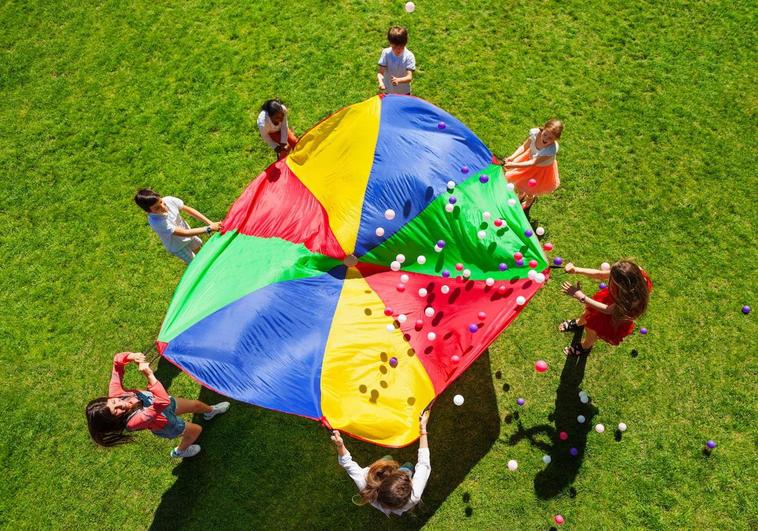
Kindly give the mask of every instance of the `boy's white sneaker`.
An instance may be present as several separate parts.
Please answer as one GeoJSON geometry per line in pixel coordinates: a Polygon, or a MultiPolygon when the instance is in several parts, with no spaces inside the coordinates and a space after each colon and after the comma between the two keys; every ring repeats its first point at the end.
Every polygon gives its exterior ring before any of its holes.
{"type": "Polygon", "coordinates": [[[186,450],[182,451],[177,448],[172,449],[171,453],[171,457],[178,458],[187,458],[195,456],[199,453],[201,449],[200,445],[194,444],[188,446],[186,450]]]}
{"type": "Polygon", "coordinates": [[[230,408],[230,403],[225,401],[214,405],[211,412],[202,414],[205,420],[210,420],[216,416],[224,413],[230,408]]]}

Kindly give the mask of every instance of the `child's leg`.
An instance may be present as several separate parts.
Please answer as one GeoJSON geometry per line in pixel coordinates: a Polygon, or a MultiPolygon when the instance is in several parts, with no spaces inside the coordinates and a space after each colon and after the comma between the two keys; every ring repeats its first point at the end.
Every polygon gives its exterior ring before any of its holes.
{"type": "Polygon", "coordinates": [[[184,431],[180,442],[177,448],[180,451],[184,451],[197,440],[202,432],[202,426],[191,422],[186,422],[186,426],[184,431]]]}
{"type": "Polygon", "coordinates": [[[596,332],[588,328],[585,328],[581,344],[583,349],[589,349],[593,347],[596,342],[598,338],[596,332]]]}
{"type": "Polygon", "coordinates": [[[535,201],[536,197],[535,195],[525,194],[524,198],[522,201],[522,208],[525,209],[529,209],[535,201]]]}
{"type": "Polygon", "coordinates": [[[198,400],[193,400],[174,397],[177,403],[175,414],[180,415],[186,413],[210,413],[213,409],[212,407],[198,400]]]}
{"type": "Polygon", "coordinates": [[[299,139],[298,138],[291,129],[288,129],[288,145],[290,149],[294,148],[297,143],[299,139]]]}

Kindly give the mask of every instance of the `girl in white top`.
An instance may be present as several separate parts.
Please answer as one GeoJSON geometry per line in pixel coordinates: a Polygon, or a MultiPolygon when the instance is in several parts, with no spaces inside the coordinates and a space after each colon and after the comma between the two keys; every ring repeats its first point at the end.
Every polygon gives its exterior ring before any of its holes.
{"type": "Polygon", "coordinates": [[[288,110],[279,100],[273,99],[265,102],[262,106],[257,119],[257,126],[262,139],[275,151],[280,159],[286,156],[294,147],[298,141],[298,139],[289,127],[287,118],[288,110]]]}
{"type": "Polygon", "coordinates": [[[388,516],[392,514],[401,515],[418,504],[431,472],[430,457],[426,427],[429,415],[428,409],[423,414],[420,420],[420,433],[418,455],[418,460],[413,471],[408,464],[401,466],[389,456],[376,461],[369,467],[362,468],[354,461],[345,446],[339,432],[335,429],[331,438],[337,447],[338,461],[355,483],[359,490],[359,496],[362,503],[368,503],[388,516]]]}

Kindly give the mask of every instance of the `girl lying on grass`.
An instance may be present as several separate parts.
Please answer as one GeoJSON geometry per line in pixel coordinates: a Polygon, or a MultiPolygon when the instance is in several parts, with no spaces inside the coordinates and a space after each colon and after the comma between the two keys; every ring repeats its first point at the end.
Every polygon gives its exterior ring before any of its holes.
{"type": "Polygon", "coordinates": [[[86,407],[86,414],[89,431],[92,438],[99,445],[108,447],[132,441],[131,432],[148,429],[156,436],[169,439],[181,437],[180,444],[171,451],[171,456],[177,458],[192,457],[200,453],[200,446],[194,443],[202,433],[202,425],[184,421],[179,415],[186,413],[203,413],[204,420],[209,420],[219,414],[226,412],[230,405],[228,401],[211,406],[197,400],[191,400],[169,396],[161,383],[157,380],[143,354],[139,353],[123,352],[114,357],[108,396],[92,400],[86,407]],[[125,390],[122,384],[125,366],[134,362],[147,381],[147,390],[125,390]]]}

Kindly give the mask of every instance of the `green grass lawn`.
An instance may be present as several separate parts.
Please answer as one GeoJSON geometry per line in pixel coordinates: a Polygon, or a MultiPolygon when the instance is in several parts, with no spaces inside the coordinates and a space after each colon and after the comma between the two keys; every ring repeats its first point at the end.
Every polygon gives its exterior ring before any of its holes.
{"type": "MultiPolygon", "coordinates": [[[[669,528],[754,529],[758,526],[758,412],[755,314],[742,315],[741,305],[758,303],[755,281],[756,159],[756,10],[753,2],[528,2],[420,0],[413,16],[402,11],[403,1],[155,2],[10,2],[0,3],[0,227],[0,345],[0,399],[0,525],[7,528],[127,529],[162,528],[228,529],[361,529],[389,527],[447,529],[549,529],[553,514],[564,514],[569,529],[669,528]],[[114,352],[143,349],[155,338],[184,264],[165,253],[131,198],[139,186],[178,196],[218,220],[248,183],[273,160],[254,128],[258,107],[267,98],[280,95],[291,109],[291,124],[300,134],[330,112],[375,94],[375,66],[389,24],[406,24],[418,65],[413,92],[461,118],[496,154],[509,154],[532,127],[554,115],[566,120],[559,161],[563,186],[531,210],[560,255],[588,267],[630,255],[651,273],[656,288],[643,321],[650,335],[631,337],[616,349],[598,345],[585,366],[566,361],[561,351],[568,339],[555,331],[559,320],[576,315],[580,306],[559,293],[558,274],[470,370],[438,399],[430,421],[433,472],[422,505],[414,514],[392,522],[371,508],[352,506],[353,484],[338,466],[326,432],[314,422],[237,403],[204,431],[201,456],[180,464],[167,457],[171,443],[142,433],[135,444],[113,450],[96,449],[86,434],[83,405],[104,392],[114,352]],[[553,447],[553,430],[583,412],[589,419],[573,440],[582,450],[581,459],[564,458],[565,446],[553,447]],[[538,376],[531,365],[538,357],[549,361],[551,370],[538,376]],[[705,439],[720,443],[710,458],[701,454],[705,439]],[[618,442],[611,431],[622,420],[630,427],[618,442]],[[579,388],[593,397],[586,407],[577,401],[579,388]],[[451,404],[456,392],[467,397],[463,407],[451,404]],[[598,421],[609,428],[602,436],[590,428],[598,421]],[[555,456],[550,467],[541,462],[546,450],[555,456]],[[509,458],[520,462],[516,473],[506,469],[509,458]]],[[[161,361],[157,372],[172,394],[214,401],[219,398],[161,361]]],[[[361,464],[382,456],[383,449],[346,439],[361,464]]],[[[403,460],[416,452],[411,447],[394,453],[403,460]]]]}

